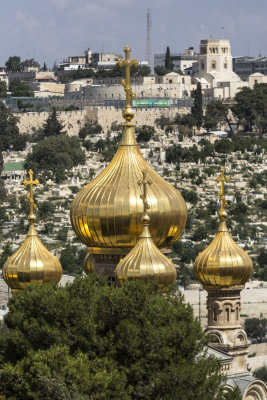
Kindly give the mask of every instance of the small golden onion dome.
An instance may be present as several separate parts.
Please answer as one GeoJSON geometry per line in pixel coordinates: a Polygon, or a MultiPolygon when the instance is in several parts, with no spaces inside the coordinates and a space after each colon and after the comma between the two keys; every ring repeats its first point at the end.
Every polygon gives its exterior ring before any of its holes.
{"type": "Polygon", "coordinates": [[[142,205],[138,193],[138,181],[142,176],[142,171],[146,169],[149,178],[153,184],[148,190],[148,197],[151,207],[151,226],[150,230],[152,238],[157,246],[170,245],[174,243],[182,233],[186,224],[187,214],[186,204],[180,193],[168,183],[161,178],[145,161],[137,145],[134,132],[134,124],[130,122],[134,115],[131,105],[131,98],[135,98],[130,85],[130,65],[139,65],[136,59],[130,60],[130,48],[127,44],[124,49],[126,60],[119,59],[118,65],[125,68],[126,79],[121,81],[126,93],[126,104],[122,115],[126,121],[123,125],[123,135],[117,152],[112,160],[102,173],[85,186],[76,196],[72,202],[70,215],[73,229],[80,240],[95,252],[100,248],[132,248],[136,243],[142,229],[141,219],[142,213],[142,205]]]}
{"type": "Polygon", "coordinates": [[[136,244],[132,250],[120,261],[115,270],[115,277],[119,286],[127,280],[141,279],[146,281],[153,280],[157,280],[162,288],[165,288],[176,283],[177,274],[176,269],[171,260],[166,257],[156,246],[151,237],[149,229],[149,215],[144,215],[142,220],[143,222],[143,229],[136,244]]]}
{"type": "Polygon", "coordinates": [[[62,276],[62,268],[58,258],[48,251],[39,239],[34,226],[35,218],[33,211],[36,206],[33,200],[33,185],[39,184],[38,180],[32,181],[33,172],[30,169],[29,173],[30,177],[29,181],[24,181],[24,185],[30,185],[30,193],[27,197],[30,202],[30,213],[28,219],[30,224],[28,234],[24,242],[19,248],[5,263],[3,267],[3,277],[8,286],[11,288],[12,292],[20,292],[27,286],[32,283],[40,284],[41,285],[45,283],[55,283],[59,282],[62,276]]]}
{"type": "Polygon", "coordinates": [[[138,181],[142,176],[142,170],[146,168],[149,178],[153,184],[148,190],[148,198],[151,205],[151,236],[157,246],[170,245],[174,243],[182,233],[186,224],[187,214],[186,204],[180,193],[173,187],[159,176],[145,161],[136,143],[134,132],[134,128],[127,125],[123,127],[123,136],[118,151],[109,165],[103,170],[101,174],[84,187],[75,197],[71,206],[71,221],[73,229],[80,240],[89,247],[105,247],[110,248],[123,247],[130,248],[134,246],[142,230],[141,220],[142,210],[142,203],[138,194],[138,181]]]}
{"type": "Polygon", "coordinates": [[[243,285],[248,281],[252,274],[253,270],[253,263],[247,252],[243,250],[235,243],[230,234],[227,227],[226,222],[227,213],[224,209],[225,204],[226,204],[224,196],[224,180],[228,181],[229,177],[224,177],[224,168],[221,169],[221,191],[220,195],[221,201],[221,209],[219,214],[220,222],[218,231],[214,239],[206,249],[198,255],[194,263],[194,274],[207,290],[212,287],[228,287],[236,285],[243,285]]]}

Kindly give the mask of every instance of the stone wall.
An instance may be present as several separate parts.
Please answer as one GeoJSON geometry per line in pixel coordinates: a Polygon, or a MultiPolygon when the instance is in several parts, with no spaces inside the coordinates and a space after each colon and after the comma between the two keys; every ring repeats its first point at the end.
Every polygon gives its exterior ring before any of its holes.
{"type": "MultiPolygon", "coordinates": [[[[87,107],[83,110],[75,111],[64,111],[58,112],[58,116],[61,121],[65,125],[65,129],[69,135],[73,135],[77,136],[79,131],[80,127],[84,125],[87,120],[89,123],[98,122],[103,128],[104,132],[110,129],[112,122],[123,123],[122,110],[114,107],[105,107],[87,107]]],[[[172,119],[175,117],[178,112],[184,114],[190,111],[187,108],[170,107],[172,108],[145,108],[135,109],[135,115],[133,122],[140,126],[141,125],[154,125],[156,119],[163,115],[172,119]]],[[[33,132],[41,127],[48,117],[49,112],[27,112],[25,113],[14,113],[20,119],[18,124],[20,133],[25,133],[32,134],[33,132]]]]}

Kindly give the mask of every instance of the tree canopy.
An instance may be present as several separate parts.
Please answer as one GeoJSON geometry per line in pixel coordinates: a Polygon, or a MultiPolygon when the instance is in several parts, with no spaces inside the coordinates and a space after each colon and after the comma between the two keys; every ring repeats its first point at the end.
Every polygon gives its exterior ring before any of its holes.
{"type": "Polygon", "coordinates": [[[192,108],[191,109],[191,113],[194,118],[195,122],[195,124],[199,129],[202,125],[203,121],[203,98],[201,84],[198,82],[196,90],[195,89],[192,93],[192,97],[194,98],[194,104],[192,108]]]}
{"type": "Polygon", "coordinates": [[[165,68],[168,70],[172,70],[173,66],[172,60],[171,57],[170,50],[169,46],[167,46],[165,56],[165,68]]]}
{"type": "Polygon", "coordinates": [[[4,104],[5,103],[0,102],[0,130],[1,134],[0,139],[0,145],[1,149],[5,150],[8,148],[12,147],[16,150],[23,150],[26,145],[26,136],[19,134],[19,130],[17,124],[19,119],[13,115],[4,104]]]}
{"type": "Polygon", "coordinates": [[[9,305],[9,312],[5,317],[6,331],[0,332],[0,393],[3,399],[14,398],[18,400],[52,400],[71,399],[120,400],[142,399],[183,400],[223,400],[222,388],[223,378],[218,361],[207,355],[204,349],[207,339],[201,329],[199,322],[194,318],[192,308],[184,303],[182,296],[171,289],[163,295],[155,282],[148,284],[142,281],[127,282],[121,288],[111,287],[102,279],[92,274],[85,278],[76,278],[73,284],[62,287],[46,285],[40,287],[31,285],[23,292],[11,298],[9,305]]]}
{"type": "Polygon", "coordinates": [[[50,113],[47,119],[41,128],[39,132],[39,139],[44,139],[42,138],[63,134],[64,132],[63,133],[64,126],[60,120],[58,119],[56,110],[57,109],[53,108],[50,113]]]}
{"type": "Polygon", "coordinates": [[[255,126],[258,131],[265,132],[267,131],[267,83],[262,83],[260,84],[256,84],[253,89],[248,87],[244,87],[236,94],[235,99],[235,103],[231,108],[234,114],[238,121],[238,123],[243,125],[245,131],[252,131],[255,126]]]}
{"type": "Polygon", "coordinates": [[[66,171],[80,164],[85,164],[85,152],[81,149],[79,141],[76,137],[70,137],[64,134],[59,134],[56,136],[49,136],[34,145],[31,153],[28,153],[26,160],[26,169],[32,169],[37,174],[44,174],[46,179],[55,179],[58,184],[66,179],[66,171]]]}
{"type": "Polygon", "coordinates": [[[224,123],[229,123],[228,115],[229,107],[228,105],[224,104],[223,104],[221,100],[215,100],[217,101],[212,101],[207,105],[205,114],[204,119],[204,125],[207,130],[211,130],[217,128],[219,124],[224,123]]]}
{"type": "Polygon", "coordinates": [[[34,97],[34,92],[29,86],[18,79],[15,79],[10,82],[9,89],[11,93],[11,96],[16,97],[34,97]]]}
{"type": "Polygon", "coordinates": [[[6,61],[5,65],[7,69],[7,71],[12,72],[20,72],[24,70],[25,68],[30,67],[35,67],[39,69],[40,68],[40,64],[32,58],[31,59],[27,59],[23,61],[20,60],[22,59],[18,56],[12,56],[6,61]]]}
{"type": "Polygon", "coordinates": [[[7,96],[7,86],[5,81],[1,81],[0,79],[0,98],[6,98],[7,96]]]}

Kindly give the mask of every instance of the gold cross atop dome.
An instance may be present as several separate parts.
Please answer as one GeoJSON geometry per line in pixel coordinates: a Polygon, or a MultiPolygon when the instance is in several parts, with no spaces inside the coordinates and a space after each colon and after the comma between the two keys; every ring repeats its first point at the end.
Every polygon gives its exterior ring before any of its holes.
{"type": "Polygon", "coordinates": [[[132,66],[137,67],[139,63],[137,59],[135,58],[134,57],[131,61],[130,59],[130,55],[131,49],[129,45],[124,46],[125,57],[125,61],[120,57],[117,62],[117,64],[120,68],[125,67],[125,79],[121,79],[121,83],[124,88],[126,95],[126,102],[125,107],[123,112],[123,116],[126,120],[130,122],[134,115],[133,111],[131,108],[131,99],[135,99],[135,95],[133,92],[131,87],[130,76],[130,67],[132,66]]]}
{"type": "Polygon", "coordinates": [[[143,185],[143,192],[140,196],[140,197],[143,201],[144,207],[144,212],[146,215],[146,212],[150,207],[147,200],[147,185],[151,185],[152,183],[152,181],[151,180],[147,180],[147,171],[145,170],[144,169],[142,173],[143,175],[143,179],[138,181],[139,186],[143,185]]]}
{"type": "Polygon", "coordinates": [[[33,180],[33,171],[30,169],[28,173],[29,173],[29,178],[30,178],[27,182],[26,178],[23,182],[23,183],[27,188],[28,184],[29,186],[30,193],[26,196],[30,203],[30,213],[28,218],[29,222],[33,222],[35,221],[35,217],[33,213],[37,206],[34,202],[33,197],[33,185],[39,185],[39,183],[38,179],[33,180]]]}
{"type": "Polygon", "coordinates": [[[224,167],[221,167],[221,175],[216,178],[216,182],[219,183],[220,181],[221,185],[221,188],[219,193],[218,191],[218,195],[220,198],[221,207],[220,212],[220,218],[222,217],[226,217],[224,208],[227,203],[226,203],[225,199],[225,195],[224,188],[225,182],[229,183],[229,176],[225,176],[224,169],[224,167]]]}

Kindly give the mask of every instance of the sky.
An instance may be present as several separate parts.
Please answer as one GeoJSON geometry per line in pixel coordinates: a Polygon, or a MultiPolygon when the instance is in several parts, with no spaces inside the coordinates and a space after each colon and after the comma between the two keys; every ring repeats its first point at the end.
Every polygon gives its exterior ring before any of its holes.
{"type": "Polygon", "coordinates": [[[223,37],[230,40],[233,56],[249,55],[251,56],[266,55],[267,50],[267,0],[113,0],[0,0],[0,65],[4,65],[9,56],[19,55],[22,59],[34,58],[42,64],[44,61],[50,66],[65,59],[70,55],[81,55],[88,47],[94,52],[111,52],[122,54],[123,47],[127,42],[132,48],[132,55],[144,60],[146,53],[146,11],[150,8],[152,21],[151,32],[153,53],[165,53],[167,44],[172,52],[182,52],[186,47],[193,46],[198,52],[200,39],[221,38],[223,25],[223,37]]]}

